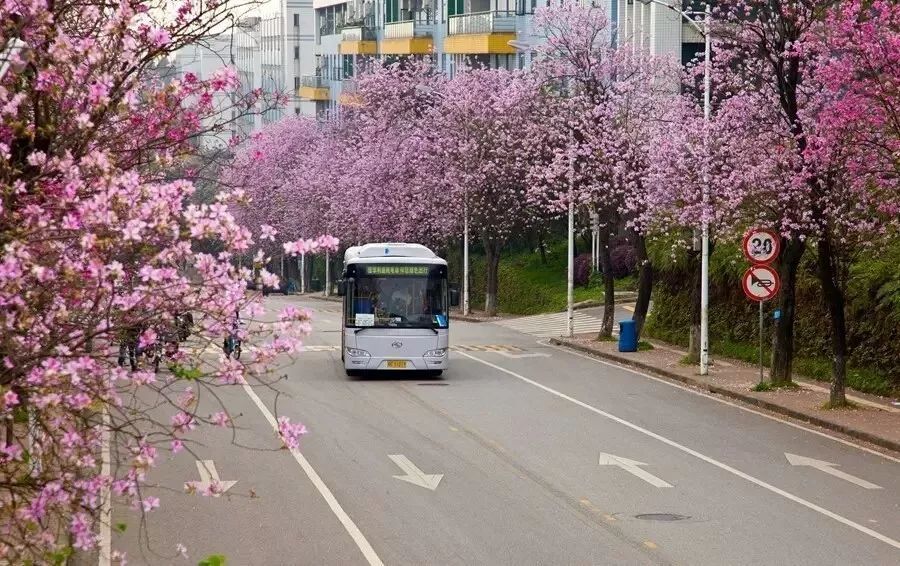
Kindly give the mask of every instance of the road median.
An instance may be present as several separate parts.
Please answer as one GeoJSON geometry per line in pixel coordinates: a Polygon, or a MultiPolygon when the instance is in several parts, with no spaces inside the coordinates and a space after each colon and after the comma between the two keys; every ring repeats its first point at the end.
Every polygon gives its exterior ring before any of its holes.
{"type": "Polygon", "coordinates": [[[578,336],[572,339],[551,338],[550,343],[626,366],[635,368],[656,376],[680,382],[709,392],[727,397],[830,430],[900,453],[900,409],[892,406],[890,400],[855,392],[847,397],[856,405],[853,409],[830,410],[822,408],[828,400],[828,389],[821,385],[803,380],[796,380],[797,387],[776,389],[772,391],[753,391],[752,387],[758,382],[758,368],[740,361],[719,359],[714,361],[707,376],[699,376],[696,366],[680,363],[685,353],[664,344],[655,344],[653,350],[630,353],[618,352],[617,343],[596,341],[593,336],[578,336]]]}

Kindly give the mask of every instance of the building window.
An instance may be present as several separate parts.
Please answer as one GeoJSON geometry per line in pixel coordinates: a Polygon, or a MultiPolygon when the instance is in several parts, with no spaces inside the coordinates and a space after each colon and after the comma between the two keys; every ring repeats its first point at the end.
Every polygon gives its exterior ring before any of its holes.
{"type": "Polygon", "coordinates": [[[294,27],[299,27],[299,14],[295,13],[294,15],[293,13],[293,23],[294,27]]]}
{"type": "Polygon", "coordinates": [[[299,60],[300,48],[299,46],[294,46],[294,60],[299,60]]]}

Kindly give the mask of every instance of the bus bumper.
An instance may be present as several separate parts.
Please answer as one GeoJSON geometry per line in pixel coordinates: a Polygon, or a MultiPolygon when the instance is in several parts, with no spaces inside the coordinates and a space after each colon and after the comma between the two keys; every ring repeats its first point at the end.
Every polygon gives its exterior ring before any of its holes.
{"type": "Polygon", "coordinates": [[[361,371],[422,371],[445,370],[448,366],[449,352],[440,357],[408,357],[404,358],[398,357],[385,358],[373,357],[357,357],[345,356],[345,369],[361,371]]]}

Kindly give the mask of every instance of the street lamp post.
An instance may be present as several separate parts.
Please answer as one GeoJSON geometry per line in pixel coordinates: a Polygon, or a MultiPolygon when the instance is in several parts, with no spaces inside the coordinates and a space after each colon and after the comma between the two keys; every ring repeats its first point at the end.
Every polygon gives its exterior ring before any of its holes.
{"type": "Polygon", "coordinates": [[[567,266],[567,336],[571,339],[574,335],[574,195],[575,173],[575,159],[571,149],[574,144],[574,130],[570,130],[570,137],[569,173],[568,194],[568,224],[567,233],[568,237],[567,256],[568,261],[567,266]]]}
{"type": "Polygon", "coordinates": [[[463,259],[463,315],[468,315],[470,311],[469,290],[469,238],[468,215],[468,205],[466,196],[464,196],[464,210],[463,259]]]}
{"type": "MultiPolygon", "coordinates": [[[[710,184],[708,166],[704,164],[702,192],[701,197],[703,208],[701,222],[701,269],[700,326],[700,375],[707,375],[709,364],[709,326],[708,321],[709,299],[709,222],[707,212],[710,194],[710,184]]],[[[707,126],[704,136],[705,143],[711,116],[711,9],[710,4],[706,3],[704,12],[686,12],[662,0],[639,0],[644,4],[656,4],[676,12],[704,37],[704,120],[707,126]],[[703,15],[702,26],[693,16],[703,15]]]]}

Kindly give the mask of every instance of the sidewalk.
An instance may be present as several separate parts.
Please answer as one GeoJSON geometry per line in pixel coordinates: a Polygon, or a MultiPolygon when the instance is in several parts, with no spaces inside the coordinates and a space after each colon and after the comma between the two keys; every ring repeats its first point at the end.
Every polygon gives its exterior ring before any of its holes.
{"type": "Polygon", "coordinates": [[[709,376],[699,376],[697,366],[679,363],[687,352],[653,341],[654,350],[629,353],[620,353],[616,342],[598,342],[593,335],[579,335],[572,339],[552,338],[551,343],[642,370],[648,373],[674,380],[717,394],[728,397],[856,438],[900,453],[900,407],[891,405],[891,400],[848,390],[847,399],[857,405],[856,409],[828,410],[821,408],[828,400],[829,391],[826,383],[809,381],[795,378],[798,387],[765,392],[755,392],[750,389],[759,382],[759,368],[736,360],[715,359],[710,367],[709,376]]]}

